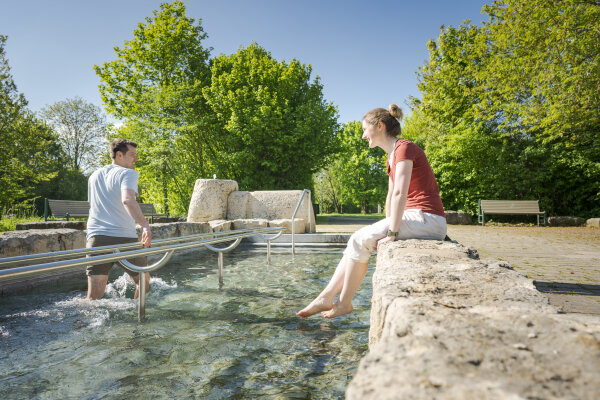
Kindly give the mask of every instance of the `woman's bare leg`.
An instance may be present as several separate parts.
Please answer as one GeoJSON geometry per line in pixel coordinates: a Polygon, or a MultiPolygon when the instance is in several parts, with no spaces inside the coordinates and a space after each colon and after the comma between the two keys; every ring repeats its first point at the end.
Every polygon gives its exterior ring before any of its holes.
{"type": "Polygon", "coordinates": [[[346,263],[347,258],[344,256],[340,261],[333,275],[325,289],[306,307],[296,313],[300,318],[305,318],[320,312],[330,310],[333,306],[333,299],[342,289],[344,282],[346,263]]]}
{"type": "Polygon", "coordinates": [[[343,285],[340,296],[338,300],[331,309],[321,312],[321,315],[326,318],[332,318],[352,312],[353,308],[352,303],[352,299],[366,275],[368,268],[368,263],[363,263],[348,259],[346,263],[344,279],[343,285]]]}

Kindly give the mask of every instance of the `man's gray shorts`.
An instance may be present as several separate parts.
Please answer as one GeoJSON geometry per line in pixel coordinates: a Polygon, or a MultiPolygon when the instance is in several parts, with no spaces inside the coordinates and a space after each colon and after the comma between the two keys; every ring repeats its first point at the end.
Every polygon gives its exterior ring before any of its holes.
{"type": "MultiPolygon", "coordinates": [[[[86,244],[86,248],[98,247],[112,245],[138,242],[138,238],[118,237],[100,235],[96,235],[89,238],[86,244]]],[[[91,265],[87,267],[86,272],[87,276],[94,275],[108,275],[112,267],[115,263],[114,262],[102,263],[104,264],[91,265]]],[[[147,256],[141,256],[127,260],[137,266],[147,266],[147,256]]],[[[139,274],[125,270],[130,276],[136,276],[139,274]]]]}

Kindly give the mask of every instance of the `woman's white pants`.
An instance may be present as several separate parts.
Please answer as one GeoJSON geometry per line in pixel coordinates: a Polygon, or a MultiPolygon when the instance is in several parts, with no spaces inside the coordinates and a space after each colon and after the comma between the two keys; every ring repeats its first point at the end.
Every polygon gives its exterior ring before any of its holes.
{"type": "MultiPolygon", "coordinates": [[[[406,209],[403,214],[402,221],[399,228],[397,239],[417,239],[444,240],[446,233],[446,219],[441,216],[424,212],[419,209],[406,209]]],[[[389,217],[370,225],[362,228],[355,232],[351,237],[343,254],[353,260],[360,262],[367,262],[372,252],[376,250],[377,242],[386,236],[389,229],[390,221],[389,217]]]]}

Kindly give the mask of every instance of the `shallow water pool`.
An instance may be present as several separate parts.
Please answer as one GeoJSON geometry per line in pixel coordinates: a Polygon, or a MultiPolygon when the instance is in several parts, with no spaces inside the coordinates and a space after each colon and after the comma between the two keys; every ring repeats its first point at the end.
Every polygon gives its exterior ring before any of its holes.
{"type": "Polygon", "coordinates": [[[354,300],[355,312],[334,320],[326,320],[318,316],[303,320],[295,316],[295,312],[309,302],[324,287],[341,257],[340,250],[305,250],[292,257],[288,249],[274,252],[268,266],[265,253],[246,249],[225,255],[224,286],[219,290],[217,274],[217,255],[206,252],[176,256],[152,277],[147,302],[145,323],[137,324],[137,302],[131,299],[134,287],[123,274],[109,285],[104,299],[88,303],[82,291],[60,292],[0,298],[0,391],[4,399],[41,398],[113,399],[128,398],[206,398],[210,399],[275,398],[343,398],[345,389],[367,349],[368,337],[372,264],[368,275],[354,300]]]}

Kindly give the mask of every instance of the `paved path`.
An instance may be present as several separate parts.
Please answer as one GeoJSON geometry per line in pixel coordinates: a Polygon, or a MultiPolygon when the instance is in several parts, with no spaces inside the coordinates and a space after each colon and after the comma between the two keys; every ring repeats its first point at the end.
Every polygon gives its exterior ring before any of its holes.
{"type": "MultiPolygon", "coordinates": [[[[600,315],[600,230],[588,228],[577,228],[484,226],[474,225],[470,226],[448,225],[448,236],[462,244],[477,249],[482,260],[503,260],[509,263],[518,271],[522,272],[535,281],[536,287],[542,292],[547,294],[551,303],[561,308],[566,312],[587,313],[600,315]]],[[[317,225],[317,232],[353,232],[371,221],[367,220],[344,220],[339,223],[333,218],[326,224],[317,225]]]]}

